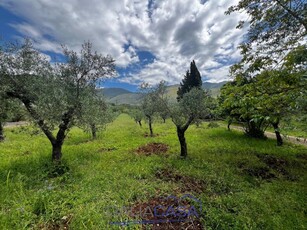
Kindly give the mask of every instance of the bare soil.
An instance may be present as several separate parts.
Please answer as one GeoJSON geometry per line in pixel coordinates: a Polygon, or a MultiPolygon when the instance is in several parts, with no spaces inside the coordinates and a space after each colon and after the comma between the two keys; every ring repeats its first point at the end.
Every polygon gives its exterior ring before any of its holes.
{"type": "Polygon", "coordinates": [[[149,155],[157,154],[157,155],[165,153],[168,151],[169,147],[168,145],[161,143],[150,143],[148,144],[147,144],[138,148],[136,151],[137,154],[142,155],[151,156],[149,155]]]}
{"type": "Polygon", "coordinates": [[[183,229],[188,230],[199,230],[204,229],[199,218],[200,218],[200,214],[196,206],[194,207],[189,200],[186,199],[178,201],[178,199],[170,197],[166,198],[159,197],[155,197],[146,202],[140,203],[135,204],[131,209],[130,216],[134,219],[142,220],[142,225],[141,229],[162,230],[179,230],[183,229]],[[194,212],[190,210],[196,210],[194,212]]]}
{"type": "Polygon", "coordinates": [[[166,181],[170,181],[178,183],[181,183],[182,185],[179,192],[186,193],[184,192],[189,192],[200,193],[204,191],[206,186],[206,185],[205,181],[193,178],[185,175],[181,175],[168,169],[161,169],[163,170],[158,170],[155,174],[155,176],[159,179],[166,181]]]}

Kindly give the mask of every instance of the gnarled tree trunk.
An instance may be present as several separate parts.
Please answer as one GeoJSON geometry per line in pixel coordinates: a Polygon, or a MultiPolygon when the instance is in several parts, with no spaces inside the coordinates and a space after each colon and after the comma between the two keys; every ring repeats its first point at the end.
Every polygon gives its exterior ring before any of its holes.
{"type": "Polygon", "coordinates": [[[186,158],[187,156],[187,146],[185,136],[185,130],[183,129],[179,126],[177,126],[177,135],[180,143],[181,151],[180,155],[182,158],[186,158]]]}
{"type": "Polygon", "coordinates": [[[185,132],[193,121],[194,119],[194,117],[192,116],[190,116],[186,123],[183,125],[176,124],[175,122],[177,130],[177,135],[180,143],[181,151],[180,155],[182,158],[186,158],[187,156],[187,146],[185,136],[185,132]]]}
{"type": "Polygon", "coordinates": [[[62,148],[63,142],[59,141],[56,141],[56,142],[52,144],[52,159],[54,162],[58,162],[61,161],[62,153],[62,148]]]}
{"type": "Polygon", "coordinates": [[[41,129],[49,140],[52,145],[52,160],[55,162],[59,162],[61,161],[62,153],[62,146],[64,142],[69,125],[72,120],[75,110],[76,107],[73,107],[69,108],[67,112],[63,114],[61,124],[59,125],[59,129],[57,133],[56,138],[53,134],[50,127],[46,124],[45,120],[39,115],[35,109],[35,107],[30,99],[21,93],[17,91],[18,92],[14,91],[10,92],[7,92],[7,95],[14,98],[18,98],[24,104],[30,115],[41,129]]]}
{"type": "Polygon", "coordinates": [[[245,130],[245,132],[248,136],[256,138],[265,138],[264,131],[262,128],[263,120],[259,121],[257,123],[253,121],[247,121],[247,126],[245,130]]]}
{"type": "Polygon", "coordinates": [[[3,141],[4,139],[4,133],[3,124],[4,123],[0,122],[0,141],[3,141]]]}
{"type": "Polygon", "coordinates": [[[91,124],[91,128],[92,138],[95,139],[97,138],[97,129],[95,124],[91,124]]]}
{"type": "Polygon", "coordinates": [[[275,133],[276,137],[277,143],[278,146],[282,146],[283,145],[283,141],[281,135],[279,131],[279,122],[275,122],[277,123],[272,123],[275,133]]]}

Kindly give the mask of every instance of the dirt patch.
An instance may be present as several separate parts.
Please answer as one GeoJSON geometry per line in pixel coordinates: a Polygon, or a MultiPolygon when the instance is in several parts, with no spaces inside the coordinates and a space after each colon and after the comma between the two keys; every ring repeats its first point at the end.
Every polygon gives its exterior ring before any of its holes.
{"type": "Polygon", "coordinates": [[[270,169],[270,168],[264,165],[251,165],[247,162],[246,161],[242,162],[239,162],[237,165],[243,174],[258,178],[264,180],[270,180],[276,178],[276,176],[270,169]]]}
{"type": "Polygon", "coordinates": [[[286,167],[289,166],[289,162],[285,159],[276,157],[276,156],[265,154],[256,154],[256,155],[262,163],[262,165],[249,165],[245,162],[238,163],[238,167],[246,174],[250,176],[259,178],[264,180],[268,180],[275,179],[279,177],[282,177],[288,180],[293,180],[297,179],[286,170],[286,167]]]}
{"type": "Polygon", "coordinates": [[[267,165],[271,168],[276,169],[278,169],[287,165],[288,165],[288,163],[285,159],[279,158],[275,157],[277,156],[269,155],[268,154],[262,155],[258,154],[257,157],[267,165]]]}
{"type": "Polygon", "coordinates": [[[202,180],[197,179],[177,173],[168,169],[161,169],[163,170],[158,170],[155,174],[155,176],[159,179],[166,181],[177,182],[175,183],[180,183],[182,184],[181,188],[179,192],[189,192],[202,193],[206,186],[206,183],[202,180]]]}
{"type": "Polygon", "coordinates": [[[161,143],[150,143],[148,144],[147,144],[138,148],[136,151],[137,154],[149,156],[149,155],[158,154],[164,153],[168,151],[169,148],[168,145],[161,143]]]}
{"type": "Polygon", "coordinates": [[[269,180],[275,178],[276,178],[275,174],[270,172],[270,169],[267,167],[263,167],[259,166],[261,167],[244,168],[243,171],[244,172],[250,176],[259,178],[265,180],[269,180]]]}
{"type": "Polygon", "coordinates": [[[266,154],[264,155],[259,155],[258,153],[257,157],[263,162],[271,169],[280,174],[288,179],[292,180],[296,179],[284,168],[286,167],[290,164],[289,163],[286,159],[276,157],[276,156],[266,154]]]}
{"type": "Polygon", "coordinates": [[[135,204],[130,210],[129,216],[133,219],[141,220],[142,225],[141,229],[163,230],[174,229],[199,230],[204,229],[201,223],[200,218],[202,208],[199,202],[194,203],[189,199],[179,199],[173,196],[170,196],[165,198],[159,197],[153,198],[146,202],[140,203],[135,204]]]}

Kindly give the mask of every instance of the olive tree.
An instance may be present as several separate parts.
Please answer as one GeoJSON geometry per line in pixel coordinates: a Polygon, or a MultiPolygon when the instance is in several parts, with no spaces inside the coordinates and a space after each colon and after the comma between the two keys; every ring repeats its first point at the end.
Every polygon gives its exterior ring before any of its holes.
{"type": "Polygon", "coordinates": [[[152,125],[154,118],[155,115],[160,113],[159,112],[164,109],[161,106],[161,102],[166,99],[165,93],[166,91],[165,82],[161,81],[157,86],[153,87],[148,85],[149,84],[144,84],[141,86],[142,92],[142,102],[141,107],[145,117],[147,120],[149,126],[150,136],[153,137],[153,130],[152,125]]]}
{"type": "Polygon", "coordinates": [[[27,110],[30,116],[43,132],[49,140],[52,146],[52,159],[56,162],[60,162],[62,155],[62,146],[68,131],[75,122],[78,116],[82,111],[82,106],[86,98],[90,96],[87,89],[94,86],[99,79],[112,76],[115,71],[114,60],[109,56],[104,56],[94,51],[90,42],[85,42],[82,46],[82,50],[78,53],[63,46],[63,53],[66,61],[60,63],[52,64],[39,50],[35,49],[31,41],[26,39],[23,44],[10,44],[1,52],[0,63],[0,82],[4,91],[8,97],[15,98],[21,101],[27,110]]]}
{"type": "Polygon", "coordinates": [[[82,101],[82,105],[80,111],[77,115],[77,126],[86,131],[91,133],[93,139],[97,139],[97,133],[104,129],[108,123],[112,122],[117,115],[110,109],[105,100],[101,94],[97,94],[95,88],[89,88],[89,92],[88,92],[90,96],[84,97],[82,101]]]}
{"type": "Polygon", "coordinates": [[[151,101],[154,106],[150,107],[153,115],[155,111],[156,112],[167,111],[172,121],[176,127],[177,135],[180,144],[181,150],[180,156],[183,158],[187,158],[187,146],[185,137],[185,133],[189,126],[197,121],[197,120],[208,116],[211,112],[210,108],[212,107],[212,98],[210,97],[208,92],[198,87],[193,87],[183,94],[181,98],[176,102],[170,103],[169,99],[165,94],[165,88],[166,90],[165,82],[161,81],[157,86],[151,88],[150,94],[151,101]]]}
{"type": "Polygon", "coordinates": [[[180,156],[183,158],[187,158],[187,146],[185,137],[185,133],[191,124],[201,118],[210,115],[210,97],[207,91],[197,88],[192,88],[191,90],[183,95],[179,102],[168,106],[172,122],[175,124],[178,138],[180,144],[181,150],[180,156]]]}
{"type": "Polygon", "coordinates": [[[138,124],[139,124],[140,127],[142,127],[142,120],[144,117],[144,115],[141,109],[142,108],[133,108],[128,111],[130,112],[128,112],[130,117],[138,124]]]}

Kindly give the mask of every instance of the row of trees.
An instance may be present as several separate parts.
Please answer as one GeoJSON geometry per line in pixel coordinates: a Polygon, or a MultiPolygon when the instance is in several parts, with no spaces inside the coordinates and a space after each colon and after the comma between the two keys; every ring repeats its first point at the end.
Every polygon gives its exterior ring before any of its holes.
{"type": "Polygon", "coordinates": [[[51,63],[44,55],[34,48],[30,40],[26,39],[23,44],[7,44],[0,47],[0,88],[1,101],[14,100],[23,104],[26,109],[28,114],[49,140],[52,146],[52,159],[56,162],[60,161],[62,156],[62,146],[69,129],[74,125],[78,125],[90,128],[94,137],[96,136],[96,132],[99,127],[112,119],[107,114],[106,105],[102,98],[98,96],[95,88],[97,83],[101,78],[112,77],[115,72],[115,65],[112,56],[105,56],[93,51],[91,42],[85,42],[82,46],[80,53],[68,49],[67,47],[63,46],[64,62],[58,63],[51,63]]]}
{"type": "MultiPolygon", "coordinates": [[[[307,26],[305,14],[306,4],[301,0],[242,0],[235,6],[230,7],[226,14],[244,10],[250,17],[248,34],[240,46],[242,57],[241,61],[233,65],[230,72],[234,80],[223,87],[219,101],[219,114],[231,121],[236,120],[244,123],[247,135],[257,137],[263,137],[265,128],[271,124],[275,130],[278,145],[282,145],[282,140],[279,130],[279,123],[282,118],[297,111],[306,111],[306,74],[307,54],[305,45],[307,26]]],[[[113,119],[103,99],[98,95],[95,88],[97,83],[101,78],[112,77],[115,72],[115,65],[112,57],[99,54],[92,49],[92,43],[84,42],[80,54],[63,46],[64,61],[60,63],[50,62],[44,55],[34,48],[31,42],[27,38],[23,44],[0,45],[0,140],[4,138],[2,124],[7,119],[8,115],[14,104],[23,105],[28,114],[49,140],[52,146],[52,160],[60,161],[62,154],[62,146],[68,131],[74,124],[90,130],[94,138],[98,130],[113,119]]],[[[165,86],[164,81],[152,88],[145,84],[143,88],[142,114],[138,111],[134,112],[135,121],[141,125],[141,116],[145,116],[148,122],[151,137],[153,133],[152,123],[156,112],[165,120],[168,115],[176,126],[178,139],[181,147],[181,157],[187,157],[187,150],[185,132],[191,124],[211,114],[213,102],[207,93],[201,89],[201,76],[193,60],[178,90],[177,103],[170,103],[165,94],[165,86]]],[[[241,21],[237,28],[243,28],[245,22],[241,21]]]]}
{"type": "Polygon", "coordinates": [[[202,83],[200,74],[196,66],[195,61],[191,61],[190,67],[181,83],[177,93],[177,103],[172,103],[166,95],[166,86],[164,81],[155,86],[150,86],[144,83],[141,87],[142,101],[140,108],[131,110],[130,115],[135,121],[141,125],[141,121],[144,116],[149,126],[150,136],[154,136],[153,129],[153,121],[156,116],[160,116],[164,120],[169,117],[176,127],[177,135],[181,149],[180,156],[184,159],[187,155],[187,146],[185,137],[185,133],[189,126],[199,120],[207,117],[212,113],[213,105],[213,99],[209,96],[208,92],[202,89],[202,83]]]}
{"type": "MultiPolygon", "coordinates": [[[[66,60],[60,63],[52,63],[34,47],[30,40],[26,39],[23,44],[9,44],[0,48],[0,82],[1,86],[0,95],[1,108],[0,115],[0,139],[4,138],[2,126],[10,111],[15,111],[13,104],[22,104],[27,111],[29,116],[49,140],[52,146],[52,160],[59,163],[62,156],[62,146],[68,132],[73,125],[78,126],[86,130],[90,130],[94,139],[99,128],[110,122],[114,119],[114,114],[110,110],[101,95],[97,94],[96,84],[103,77],[110,77],[114,75],[114,60],[108,56],[104,56],[92,51],[92,45],[88,42],[84,43],[79,54],[64,47],[62,47],[66,60]]],[[[142,90],[143,97],[141,111],[133,110],[135,121],[141,125],[141,120],[143,116],[147,119],[151,136],[153,136],[152,124],[155,114],[159,113],[164,120],[169,116],[176,126],[178,138],[181,146],[181,157],[187,157],[187,147],[184,133],[193,122],[209,114],[210,96],[201,87],[202,81],[194,61],[193,61],[178,90],[178,103],[170,104],[165,93],[166,87],[164,81],[154,87],[144,84],[142,90]]]]}

